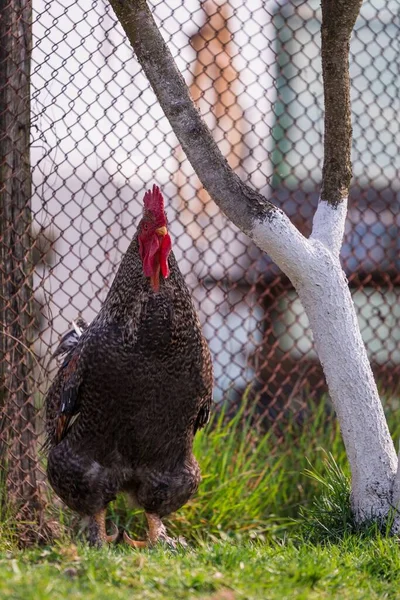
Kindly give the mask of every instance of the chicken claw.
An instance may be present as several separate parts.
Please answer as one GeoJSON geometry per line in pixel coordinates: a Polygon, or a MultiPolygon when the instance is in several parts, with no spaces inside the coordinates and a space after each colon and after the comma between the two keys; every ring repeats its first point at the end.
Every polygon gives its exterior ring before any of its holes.
{"type": "Polygon", "coordinates": [[[105,537],[105,541],[109,543],[113,543],[117,540],[119,533],[119,532],[118,528],[114,522],[112,522],[114,533],[110,535],[106,534],[105,537]]]}
{"type": "Polygon", "coordinates": [[[119,534],[117,526],[112,522],[114,533],[109,536],[106,532],[106,526],[105,521],[106,511],[102,510],[90,518],[88,530],[88,540],[91,545],[101,546],[104,542],[111,543],[115,542],[119,534]]]}
{"type": "Polygon", "coordinates": [[[147,541],[139,541],[133,540],[124,530],[123,538],[126,543],[135,548],[142,548],[151,547],[160,542],[164,543],[174,549],[176,549],[178,543],[185,545],[183,540],[176,541],[168,536],[166,529],[159,516],[151,513],[145,513],[147,521],[149,526],[148,539],[147,541]]]}
{"type": "Polygon", "coordinates": [[[139,549],[140,548],[144,548],[149,546],[149,542],[147,541],[143,541],[133,540],[124,530],[123,534],[123,538],[124,542],[125,542],[132,547],[139,549]]]}

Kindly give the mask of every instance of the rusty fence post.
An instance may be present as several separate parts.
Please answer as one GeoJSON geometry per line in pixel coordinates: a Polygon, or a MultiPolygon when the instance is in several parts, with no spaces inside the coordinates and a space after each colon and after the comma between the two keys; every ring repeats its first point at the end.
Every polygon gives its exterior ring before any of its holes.
{"type": "Polygon", "coordinates": [[[35,360],[32,347],[33,323],[33,278],[31,222],[30,111],[30,80],[32,37],[32,9],[31,0],[0,0],[0,313],[1,317],[0,330],[1,423],[0,428],[0,468],[3,485],[2,500],[16,512],[19,537],[22,544],[38,539],[38,526],[43,520],[43,510],[38,487],[39,467],[37,452],[36,414],[34,391],[34,370],[35,360]]]}

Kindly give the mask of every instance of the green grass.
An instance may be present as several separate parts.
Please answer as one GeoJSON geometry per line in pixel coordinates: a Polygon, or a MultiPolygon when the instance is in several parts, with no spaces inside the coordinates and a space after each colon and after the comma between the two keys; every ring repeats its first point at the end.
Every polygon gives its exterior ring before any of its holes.
{"type": "MultiPolygon", "coordinates": [[[[202,470],[202,482],[196,497],[165,523],[171,533],[196,542],[232,537],[236,539],[272,539],[284,535],[296,525],[295,519],[299,516],[299,510],[313,504],[315,496],[320,490],[320,482],[306,471],[312,465],[316,472],[325,473],[329,462],[324,448],[328,448],[344,470],[344,478],[348,475],[347,461],[338,426],[334,419],[327,420],[326,405],[322,402],[318,404],[310,404],[310,419],[306,426],[296,423],[288,424],[282,439],[268,432],[261,435],[253,424],[252,415],[243,420],[246,409],[245,403],[233,419],[227,420],[224,412],[219,413],[209,428],[196,436],[194,451],[202,470]]],[[[144,532],[144,519],[140,513],[128,509],[122,496],[111,509],[110,516],[118,525],[127,526],[134,535],[141,536],[144,532]]]]}
{"type": "MultiPolygon", "coordinates": [[[[42,600],[64,598],[129,599],[201,598],[211,600],[310,598],[400,598],[397,581],[400,575],[400,551],[397,541],[374,526],[358,530],[351,517],[349,471],[337,424],[327,417],[326,406],[322,403],[310,405],[303,426],[295,422],[286,428],[283,439],[269,433],[259,434],[250,416],[244,420],[245,404],[233,420],[227,421],[223,413],[216,416],[212,428],[196,437],[195,452],[202,467],[203,481],[197,497],[166,522],[171,535],[184,535],[190,546],[176,552],[163,548],[138,552],[121,544],[99,550],[88,548],[78,533],[72,517],[66,512],[59,514],[66,525],[66,532],[54,545],[22,551],[17,548],[14,524],[10,516],[0,515],[0,598],[42,600]]],[[[110,510],[110,515],[121,527],[127,527],[133,537],[144,535],[143,516],[128,508],[121,497],[110,510]]],[[[385,403],[395,440],[399,437],[395,404],[385,403]]]]}
{"type": "Polygon", "coordinates": [[[138,552],[120,546],[114,549],[91,550],[84,546],[67,545],[21,552],[15,551],[0,555],[0,597],[15,600],[55,600],[74,597],[90,600],[141,598],[139,599],[175,599],[200,598],[217,600],[251,599],[286,599],[342,598],[346,599],[399,598],[398,581],[400,574],[400,551],[395,540],[378,537],[363,539],[354,535],[344,538],[340,543],[321,546],[307,543],[297,544],[289,541],[277,543],[233,543],[226,541],[196,545],[194,549],[176,553],[160,549],[138,552]]]}

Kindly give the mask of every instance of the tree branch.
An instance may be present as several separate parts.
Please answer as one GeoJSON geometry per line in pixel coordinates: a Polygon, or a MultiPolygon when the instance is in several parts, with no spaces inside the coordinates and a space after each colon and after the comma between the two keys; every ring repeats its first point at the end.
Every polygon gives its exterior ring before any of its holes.
{"type": "Polygon", "coordinates": [[[322,63],[325,105],[324,134],[324,154],[323,177],[320,201],[313,221],[312,238],[320,241],[336,255],[339,255],[342,242],[347,211],[347,201],[352,174],[351,155],[352,136],[350,90],[349,61],[350,37],[363,0],[322,0],[322,25],[321,29],[322,63]]]}
{"type": "Polygon", "coordinates": [[[318,206],[313,219],[312,233],[310,237],[312,239],[318,240],[324,244],[335,256],[339,256],[342,245],[343,238],[347,213],[347,196],[336,206],[320,199],[318,206]]]}
{"type": "Polygon", "coordinates": [[[348,194],[352,174],[351,159],[352,130],[351,119],[349,60],[350,38],[363,0],[322,0],[322,19],[321,38],[322,64],[325,104],[323,180],[321,194],[321,199],[336,207],[348,194]]]}
{"type": "Polygon", "coordinates": [[[276,212],[277,208],[256,191],[244,184],[232,170],[218,148],[208,128],[201,118],[190,96],[186,85],[174,62],[172,55],[164,41],[145,0],[109,0],[124,30],[168,120],[201,182],[210,195],[231,221],[237,225],[242,231],[251,236],[254,222],[270,217],[276,212]]]}
{"type": "Polygon", "coordinates": [[[294,281],[299,277],[302,262],[312,250],[308,241],[291,222],[285,213],[243,182],[232,170],[218,148],[208,128],[202,119],[191,98],[186,83],[176,67],[174,60],[155,22],[146,0],[109,0],[131,44],[138,60],[155,93],[160,104],[199,179],[212,198],[231,221],[254,241],[263,251],[267,252],[275,263],[294,281]]]}

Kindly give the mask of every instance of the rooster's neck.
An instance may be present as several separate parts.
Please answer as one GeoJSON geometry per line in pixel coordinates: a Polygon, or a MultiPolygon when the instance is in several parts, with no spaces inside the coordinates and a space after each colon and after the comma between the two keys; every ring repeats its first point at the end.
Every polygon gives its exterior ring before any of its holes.
{"type": "MultiPolygon", "coordinates": [[[[136,233],[122,260],[114,279],[101,311],[104,318],[114,320],[130,320],[137,317],[140,312],[140,307],[146,302],[147,298],[157,293],[152,290],[150,279],[144,275],[142,260],[139,253],[139,245],[136,233]]],[[[165,285],[165,280],[160,275],[160,289],[158,293],[162,293],[165,285]]],[[[170,274],[174,277],[174,273],[170,274]]]]}

